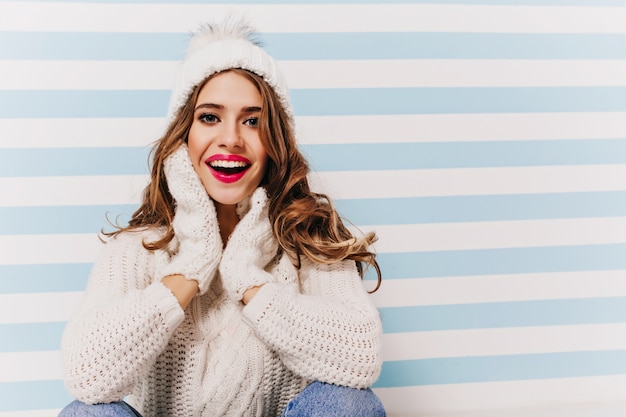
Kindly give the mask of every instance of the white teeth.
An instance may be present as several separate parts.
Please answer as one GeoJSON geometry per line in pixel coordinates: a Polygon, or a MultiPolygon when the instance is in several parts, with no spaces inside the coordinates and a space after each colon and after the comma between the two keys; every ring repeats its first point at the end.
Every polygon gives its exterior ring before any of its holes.
{"type": "Polygon", "coordinates": [[[248,164],[242,161],[232,161],[220,160],[210,161],[210,165],[211,167],[220,168],[243,168],[247,166],[248,164]]]}

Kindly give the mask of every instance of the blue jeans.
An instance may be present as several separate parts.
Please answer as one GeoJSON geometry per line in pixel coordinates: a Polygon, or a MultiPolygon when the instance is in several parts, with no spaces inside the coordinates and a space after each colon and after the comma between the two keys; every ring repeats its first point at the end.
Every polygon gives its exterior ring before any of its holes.
{"type": "MultiPolygon", "coordinates": [[[[291,401],[283,412],[281,417],[385,417],[386,413],[382,404],[376,395],[370,389],[360,390],[317,382],[313,382],[291,401]]],[[[107,404],[87,405],[78,401],[74,401],[62,410],[58,417],[142,417],[137,411],[124,402],[118,402],[107,404]]]]}
{"type": "Polygon", "coordinates": [[[369,389],[361,390],[318,382],[313,382],[306,387],[303,391],[290,401],[281,416],[284,417],[385,417],[386,413],[382,404],[376,395],[369,389]]]}
{"type": "Polygon", "coordinates": [[[142,417],[140,413],[123,401],[105,404],[88,405],[79,401],[73,401],[60,412],[59,417],[142,417]]]}

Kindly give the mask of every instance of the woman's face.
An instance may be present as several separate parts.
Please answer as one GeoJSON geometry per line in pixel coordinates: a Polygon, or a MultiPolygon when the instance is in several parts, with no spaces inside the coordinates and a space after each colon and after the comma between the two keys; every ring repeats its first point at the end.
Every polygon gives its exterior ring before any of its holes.
{"type": "Polygon", "coordinates": [[[211,78],[200,91],[195,107],[194,118],[188,137],[188,147],[192,163],[208,194],[217,204],[234,205],[248,197],[259,185],[265,173],[267,165],[267,154],[260,140],[258,124],[262,105],[262,98],[255,85],[245,77],[234,72],[223,72],[211,78]]]}

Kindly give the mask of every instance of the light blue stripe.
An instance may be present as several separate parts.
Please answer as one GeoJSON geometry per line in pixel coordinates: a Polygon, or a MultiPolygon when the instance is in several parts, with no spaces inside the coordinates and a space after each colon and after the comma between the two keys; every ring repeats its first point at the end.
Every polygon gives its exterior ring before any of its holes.
{"type": "Polygon", "coordinates": [[[626,87],[455,87],[450,88],[408,88],[386,89],[332,89],[294,90],[291,95],[296,114],[310,116],[333,115],[434,114],[476,113],[559,112],[593,112],[626,111],[626,87]]]}
{"type": "Polygon", "coordinates": [[[44,264],[22,265],[0,265],[0,294],[7,294],[41,292],[57,292],[82,291],[85,289],[90,272],[92,267],[92,263],[78,263],[76,264],[44,264]]]}
{"type": "MultiPolygon", "coordinates": [[[[592,351],[590,352],[568,352],[491,356],[440,358],[398,361],[388,361],[384,363],[382,373],[373,388],[432,385],[461,383],[474,383],[494,381],[508,381],[537,379],[620,375],[626,373],[626,351],[592,351]]],[[[14,411],[30,409],[46,409],[61,408],[71,401],[61,380],[54,381],[39,381],[0,383],[0,411],[14,411]]]]}
{"type": "MultiPolygon", "coordinates": [[[[381,375],[374,386],[375,388],[485,382],[494,381],[508,381],[537,379],[620,375],[626,373],[626,351],[591,351],[589,352],[565,352],[491,356],[440,358],[397,361],[388,361],[384,363],[381,375]]],[[[61,380],[54,381],[39,381],[0,383],[0,411],[14,411],[30,409],[46,409],[61,408],[71,401],[61,380]]]]}
{"type": "Polygon", "coordinates": [[[65,322],[50,322],[48,323],[30,323],[0,324],[0,352],[20,352],[41,351],[56,350],[60,349],[61,336],[66,324],[65,322]]]}
{"type": "MultiPolygon", "coordinates": [[[[456,142],[345,144],[311,145],[303,146],[304,153],[308,156],[314,170],[323,171],[384,170],[459,168],[508,166],[612,164],[626,164],[626,139],[595,139],[591,140],[504,141],[500,142],[456,142]]],[[[380,138],[383,143],[385,138],[380,138]]]]}
{"type": "MultiPolygon", "coordinates": [[[[170,92],[165,90],[143,90],[139,91],[131,90],[50,90],[46,91],[28,90],[0,90],[0,118],[50,118],[119,117],[161,117],[166,115],[170,92]]],[[[84,132],[85,140],[88,140],[88,132],[84,132]]]]}
{"type": "MultiPolygon", "coordinates": [[[[398,253],[379,253],[378,260],[383,272],[384,280],[437,277],[555,272],[626,270],[626,244],[599,245],[490,249],[454,251],[433,251],[398,253]]],[[[14,265],[0,266],[0,293],[34,292],[47,291],[81,291],[91,266],[90,264],[62,264],[60,265],[14,265]]],[[[373,271],[367,273],[366,279],[374,279],[373,271]]]]}
{"type": "Polygon", "coordinates": [[[384,362],[381,375],[375,384],[374,388],[466,383],[475,383],[495,381],[507,381],[616,375],[626,374],[626,350],[611,350],[609,351],[565,352],[511,355],[468,357],[440,358],[384,362]]]}
{"type": "Polygon", "coordinates": [[[35,234],[80,233],[98,233],[103,229],[108,232],[116,229],[113,225],[126,226],[133,212],[139,207],[135,205],[117,205],[103,206],[98,205],[94,206],[61,206],[39,207],[0,207],[0,235],[35,234]]]}
{"type": "MultiPolygon", "coordinates": [[[[336,200],[335,204],[340,213],[352,224],[357,226],[489,221],[567,218],[626,216],[626,190],[612,192],[596,192],[540,194],[428,197],[373,199],[336,200]]],[[[102,229],[109,231],[114,229],[110,222],[122,226],[126,225],[138,205],[115,205],[105,206],[86,206],[0,207],[0,235],[79,233],[98,233],[102,229]]]]}
{"type": "MultiPolygon", "coordinates": [[[[374,33],[264,33],[259,36],[270,55],[279,60],[364,59],[618,59],[626,57],[626,52],[623,47],[624,36],[619,34],[550,34],[482,33],[396,32],[374,33]]],[[[0,60],[156,60],[177,61],[182,58],[189,35],[185,33],[119,33],[23,32],[0,32],[0,60]]]]}
{"type": "Polygon", "coordinates": [[[42,60],[147,60],[177,61],[183,58],[189,35],[182,33],[122,33],[40,32],[0,32],[0,60],[27,60],[31,59],[42,60]]]}
{"type": "MultiPolygon", "coordinates": [[[[397,253],[380,253],[377,258],[383,273],[383,285],[386,280],[459,276],[555,272],[594,271],[623,270],[626,274],[626,244],[608,244],[602,245],[492,249],[457,251],[440,251],[397,253]]],[[[83,291],[91,268],[89,263],[75,264],[43,265],[0,265],[0,294],[64,291],[83,291]]],[[[365,278],[372,281],[375,277],[373,271],[368,271],[365,278]]]]}
{"type": "MultiPolygon", "coordinates": [[[[593,6],[597,7],[608,6],[623,6],[623,0],[392,0],[388,3],[384,3],[379,0],[300,0],[296,1],[290,0],[230,0],[229,4],[341,4],[451,4],[486,5],[523,5],[546,6],[593,6]]],[[[172,0],[64,0],[64,2],[75,3],[99,3],[122,4],[199,4],[225,4],[224,0],[186,0],[179,2],[172,0]]],[[[22,2],[55,2],[59,0],[22,0],[22,2]]],[[[10,1],[15,0],[0,0],[0,3],[10,1]]]]}
{"type": "MultiPolygon", "coordinates": [[[[611,350],[603,351],[563,352],[490,356],[438,358],[400,361],[388,361],[384,363],[382,373],[373,388],[434,385],[460,383],[476,383],[494,381],[511,381],[522,380],[619,375],[626,373],[626,351],[611,350]]],[[[39,381],[0,383],[0,411],[15,411],[27,409],[38,409],[61,408],[71,401],[64,388],[62,381],[39,381]]]]}
{"type": "Polygon", "coordinates": [[[59,380],[53,380],[49,381],[34,381],[20,382],[0,383],[0,412],[28,410],[59,409],[70,403],[72,399],[65,389],[63,381],[59,380]]]}
{"type": "Polygon", "coordinates": [[[353,224],[358,226],[369,225],[463,222],[568,218],[626,216],[626,191],[596,192],[537,194],[428,197],[378,199],[352,199],[335,201],[335,205],[339,212],[353,224]]]}
{"type": "MultiPolygon", "coordinates": [[[[436,277],[486,275],[586,271],[626,270],[626,243],[616,244],[583,245],[571,246],[513,248],[468,250],[411,252],[403,253],[380,253],[377,257],[383,273],[383,279],[432,278],[436,277]]],[[[372,279],[373,275],[368,273],[368,278],[372,279]]]]}
{"type": "Polygon", "coordinates": [[[626,52],[623,47],[624,36],[620,34],[543,34],[415,32],[401,33],[323,33],[311,34],[307,33],[269,34],[263,35],[268,52],[277,59],[305,60],[314,59],[617,59],[626,57],[626,52]]]}
{"type": "MultiPolygon", "coordinates": [[[[626,87],[495,87],[417,88],[308,89],[291,90],[291,98],[295,113],[299,116],[344,115],[428,114],[484,113],[533,112],[603,112],[626,111],[626,87]]],[[[165,90],[0,90],[0,118],[121,117],[165,117],[170,93],[165,90]]],[[[390,138],[380,138],[386,141],[390,138]]]]}
{"type": "MultiPolygon", "coordinates": [[[[382,269],[384,280],[460,276],[556,272],[626,270],[626,244],[607,244],[600,245],[491,249],[456,251],[440,251],[393,253],[380,253],[377,258],[382,269]]],[[[92,264],[61,264],[59,265],[10,265],[0,266],[0,294],[49,291],[82,291],[92,264]]],[[[371,270],[366,276],[369,281],[375,278],[371,270]]]]}
{"type": "Polygon", "coordinates": [[[73,175],[139,175],[148,174],[149,155],[150,149],[146,147],[122,147],[118,148],[60,148],[4,149],[0,153],[0,177],[60,176],[73,175]]]}
{"type": "Polygon", "coordinates": [[[626,297],[604,298],[548,300],[468,304],[398,307],[380,308],[384,332],[390,333],[471,329],[523,327],[540,326],[616,323],[626,323],[626,297]]]}
{"type": "MultiPolygon", "coordinates": [[[[404,143],[315,145],[301,146],[314,171],[359,171],[463,168],[580,165],[626,164],[626,139],[595,139],[589,140],[486,142],[404,143]]],[[[149,147],[118,147],[90,148],[25,148],[3,149],[0,155],[0,177],[60,176],[87,175],[143,175],[148,173],[149,147]]]]}
{"type": "MultiPolygon", "coordinates": [[[[626,297],[527,301],[499,303],[444,305],[380,308],[384,332],[388,334],[408,332],[453,330],[565,325],[626,323],[626,297]]],[[[4,324],[0,325],[0,352],[56,350],[60,348],[61,337],[65,322],[4,324]]]]}

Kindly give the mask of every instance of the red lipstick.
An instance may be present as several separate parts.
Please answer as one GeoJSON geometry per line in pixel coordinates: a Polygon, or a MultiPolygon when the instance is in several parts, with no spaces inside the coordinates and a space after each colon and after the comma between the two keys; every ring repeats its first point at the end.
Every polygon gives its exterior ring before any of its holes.
{"type": "Polygon", "coordinates": [[[245,174],[252,164],[251,161],[246,158],[239,155],[227,154],[215,154],[206,159],[205,163],[208,167],[212,175],[219,181],[225,183],[232,183],[241,179],[245,174]]]}

